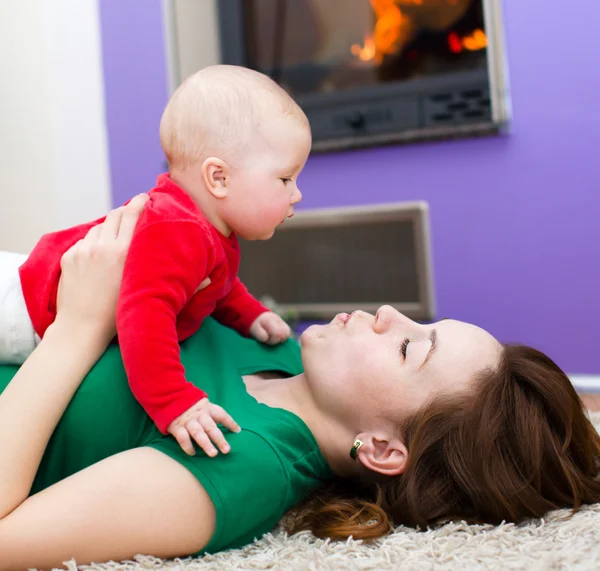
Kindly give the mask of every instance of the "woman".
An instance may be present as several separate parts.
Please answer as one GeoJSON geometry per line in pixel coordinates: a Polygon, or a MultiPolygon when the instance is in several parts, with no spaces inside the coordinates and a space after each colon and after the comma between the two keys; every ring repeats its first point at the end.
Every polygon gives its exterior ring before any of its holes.
{"type": "Polygon", "coordinates": [[[375,537],[386,533],[394,523],[424,525],[455,517],[495,522],[541,516],[550,509],[600,500],[600,485],[596,478],[599,440],[567,378],[549,358],[529,348],[503,346],[478,327],[450,320],[431,325],[416,324],[389,307],[382,307],[375,316],[360,312],[339,315],[328,325],[311,327],[302,336],[302,362],[298,347],[291,341],[275,348],[261,345],[208,320],[197,334],[182,344],[182,358],[189,381],[208,386],[212,399],[228,410],[243,429],[238,433],[206,427],[222,454],[186,456],[171,437],[160,434],[130,394],[116,345],[107,346],[114,335],[114,311],[124,259],[143,200],[139,198],[108,216],[106,222],[64,256],[57,319],[22,368],[0,367],[0,556],[0,569],[49,568],[75,556],[79,564],[129,558],[138,552],[169,558],[241,545],[271,529],[284,512],[317,490],[296,513],[293,529],[311,529],[321,537],[375,537]]]}

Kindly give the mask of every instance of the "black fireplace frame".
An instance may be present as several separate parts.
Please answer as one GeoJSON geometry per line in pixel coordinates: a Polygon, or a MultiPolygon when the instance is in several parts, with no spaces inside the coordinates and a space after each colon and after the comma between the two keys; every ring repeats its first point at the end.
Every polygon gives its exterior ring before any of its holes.
{"type": "MultiPolygon", "coordinates": [[[[477,136],[498,133],[506,129],[510,119],[510,101],[504,37],[501,0],[482,0],[487,38],[487,70],[477,70],[365,87],[325,94],[313,94],[295,97],[309,118],[313,134],[313,151],[327,151],[395,143],[404,143],[422,140],[477,136]]],[[[246,66],[243,9],[242,0],[217,0],[217,11],[222,63],[246,66]]]]}

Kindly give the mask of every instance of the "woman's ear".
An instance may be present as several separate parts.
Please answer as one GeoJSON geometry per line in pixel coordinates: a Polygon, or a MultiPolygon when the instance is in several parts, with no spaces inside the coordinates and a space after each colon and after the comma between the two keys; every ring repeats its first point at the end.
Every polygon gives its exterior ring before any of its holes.
{"type": "Polygon", "coordinates": [[[225,198],[228,193],[228,184],[230,175],[228,163],[216,157],[209,157],[202,163],[201,172],[202,180],[206,188],[215,198],[220,199],[225,198]]]}
{"type": "Polygon", "coordinates": [[[394,476],[403,473],[406,467],[408,456],[408,450],[400,438],[394,436],[390,438],[389,435],[368,433],[362,433],[355,437],[363,442],[357,452],[357,459],[368,469],[386,476],[394,476]]]}

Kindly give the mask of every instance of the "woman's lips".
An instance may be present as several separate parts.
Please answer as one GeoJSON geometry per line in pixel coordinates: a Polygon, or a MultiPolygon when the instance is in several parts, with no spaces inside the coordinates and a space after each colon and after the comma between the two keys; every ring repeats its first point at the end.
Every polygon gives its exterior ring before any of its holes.
{"type": "Polygon", "coordinates": [[[341,322],[345,327],[352,316],[346,313],[341,313],[336,316],[336,319],[341,322]]]}

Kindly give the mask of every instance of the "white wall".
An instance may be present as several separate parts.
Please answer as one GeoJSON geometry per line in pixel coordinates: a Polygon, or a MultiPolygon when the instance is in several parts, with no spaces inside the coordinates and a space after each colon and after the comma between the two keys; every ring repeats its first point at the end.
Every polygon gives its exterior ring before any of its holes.
{"type": "Polygon", "coordinates": [[[2,180],[0,187],[0,249],[26,253],[43,233],[95,218],[105,213],[110,206],[110,190],[98,4],[96,0],[0,0],[0,169],[2,180]]]}
{"type": "Polygon", "coordinates": [[[166,50],[168,66],[170,93],[174,92],[178,85],[190,75],[207,66],[218,64],[221,60],[216,0],[162,0],[165,28],[166,50]]]}

